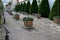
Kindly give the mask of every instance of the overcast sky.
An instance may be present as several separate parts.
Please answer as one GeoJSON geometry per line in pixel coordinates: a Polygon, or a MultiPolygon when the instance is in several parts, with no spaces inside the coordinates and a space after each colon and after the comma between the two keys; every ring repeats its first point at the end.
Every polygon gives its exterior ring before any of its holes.
{"type": "MultiPolygon", "coordinates": [[[[54,0],[49,0],[50,8],[51,8],[54,2],[54,0]]],[[[4,6],[6,3],[7,2],[12,1],[10,0],[2,0],[4,3],[5,1],[4,6]]],[[[33,1],[31,0],[30,0],[31,2],[33,1]]],[[[19,0],[22,1],[24,0],[19,0]]],[[[16,0],[14,0],[14,1],[15,1],[16,0]]]]}

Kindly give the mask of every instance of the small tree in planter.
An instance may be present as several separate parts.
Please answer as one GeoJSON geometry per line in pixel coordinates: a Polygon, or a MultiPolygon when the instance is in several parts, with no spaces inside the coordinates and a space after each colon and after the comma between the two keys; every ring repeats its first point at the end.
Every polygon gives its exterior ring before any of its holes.
{"type": "Polygon", "coordinates": [[[32,12],[34,16],[37,12],[38,14],[38,8],[37,1],[35,0],[33,0],[31,10],[32,8],[32,12]]]}
{"type": "Polygon", "coordinates": [[[18,20],[19,20],[19,14],[16,13],[20,11],[20,4],[18,3],[15,7],[16,14],[15,15],[15,19],[18,20]]]}
{"type": "Polygon", "coordinates": [[[30,11],[30,1],[28,1],[27,6],[28,9],[29,8],[28,10],[27,8],[27,14],[28,12],[28,17],[24,17],[23,19],[24,23],[24,26],[28,27],[26,28],[31,28],[33,25],[33,18],[30,18],[29,15],[30,11]]]}
{"type": "Polygon", "coordinates": [[[38,6],[38,11],[37,18],[40,19],[41,17],[41,15],[39,11],[40,10],[38,6]]]}
{"type": "Polygon", "coordinates": [[[49,16],[50,11],[49,4],[48,0],[42,0],[40,4],[39,11],[42,17],[44,17],[48,18],[49,16]]]}
{"type": "Polygon", "coordinates": [[[21,13],[25,13],[23,12],[24,10],[24,5],[25,4],[21,3],[21,7],[20,10],[21,8],[21,13]]]}
{"type": "Polygon", "coordinates": [[[40,0],[38,0],[38,11],[37,18],[40,19],[41,17],[41,15],[39,11],[40,11],[40,0]]]}
{"type": "Polygon", "coordinates": [[[53,21],[59,24],[60,24],[60,6],[59,8],[60,4],[60,0],[55,0],[55,2],[50,13],[49,18],[55,20],[53,21]]]}
{"type": "Polygon", "coordinates": [[[11,16],[12,14],[12,9],[11,11],[12,2],[9,2],[8,5],[9,9],[8,12],[11,16]]]}
{"type": "Polygon", "coordinates": [[[23,14],[26,14],[25,7],[26,9],[26,3],[24,1],[23,8],[23,14]]]}

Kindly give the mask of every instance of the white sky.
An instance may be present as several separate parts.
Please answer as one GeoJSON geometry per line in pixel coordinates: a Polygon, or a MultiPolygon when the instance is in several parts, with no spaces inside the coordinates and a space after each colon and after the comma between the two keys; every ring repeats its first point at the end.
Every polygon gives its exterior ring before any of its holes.
{"type": "MultiPolygon", "coordinates": [[[[49,0],[50,8],[51,8],[54,2],[54,0],[49,0]]],[[[7,2],[12,1],[10,0],[2,0],[4,3],[5,1],[4,6],[6,3],[7,2]]],[[[16,2],[16,0],[12,0],[15,2],[16,2]]],[[[18,1],[22,1],[24,0],[20,0],[18,1]]],[[[32,0],[29,1],[32,2],[32,0]]]]}

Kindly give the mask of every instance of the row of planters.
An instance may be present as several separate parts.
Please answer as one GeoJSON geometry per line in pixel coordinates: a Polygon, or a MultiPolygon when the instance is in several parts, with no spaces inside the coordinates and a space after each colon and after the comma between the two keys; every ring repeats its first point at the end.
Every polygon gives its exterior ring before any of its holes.
{"type": "MultiPolygon", "coordinates": [[[[30,27],[28,26],[33,26],[33,18],[30,18],[29,15],[30,14],[36,13],[34,14],[38,13],[38,8],[37,1],[35,0],[33,0],[33,2],[31,6],[30,2],[29,0],[26,4],[25,2],[20,4],[18,3],[15,7],[15,11],[18,12],[25,14],[26,12],[28,15],[28,17],[24,17],[23,19],[24,23],[25,26],[30,27]],[[32,7],[35,6],[37,7],[32,7]]],[[[38,18],[40,18],[40,14],[39,13],[38,18]]],[[[19,17],[18,18],[19,20],[19,17]]]]}
{"type": "MultiPolygon", "coordinates": [[[[24,13],[22,14],[27,13],[28,15],[28,17],[24,17],[23,19],[24,25],[25,26],[28,28],[34,27],[33,26],[33,18],[31,18],[30,19],[29,14],[31,14],[31,6],[29,0],[26,5],[25,1],[23,6],[22,3],[20,6],[20,3],[17,3],[16,7],[15,5],[15,11],[17,12],[24,13]],[[30,10],[29,11],[29,9],[30,9],[30,10]]],[[[16,12],[16,14],[17,14],[17,13],[16,12]]],[[[18,18],[19,20],[19,17],[18,18]]]]}
{"type": "Polygon", "coordinates": [[[29,14],[34,14],[34,15],[37,14],[37,18],[40,18],[41,16],[46,18],[53,19],[54,22],[60,24],[60,7],[59,6],[60,6],[60,3],[59,2],[60,2],[59,0],[56,0],[50,12],[50,7],[49,7],[49,3],[48,0],[42,0],[41,3],[39,4],[39,6],[37,5],[37,1],[36,0],[33,0],[32,4],[30,4],[30,1],[28,1],[27,3],[24,2],[24,3],[20,3],[16,5],[15,7],[17,10],[20,10],[18,12],[23,12],[24,13],[24,12],[28,14],[28,17],[25,17],[23,18],[24,24],[26,27],[32,27],[33,26],[33,18],[31,18],[29,17],[29,14]],[[16,6],[18,7],[16,8],[16,6]],[[18,5],[18,6],[17,5],[18,5]]]}
{"type": "MultiPolygon", "coordinates": [[[[50,12],[50,9],[48,0],[42,0],[41,3],[40,2],[38,7],[37,2],[38,1],[34,0],[33,1],[31,5],[29,0],[26,4],[25,2],[23,3],[17,3],[16,7],[15,5],[15,11],[17,12],[21,12],[19,13],[23,12],[23,14],[26,13],[28,14],[28,17],[25,17],[23,18],[24,24],[26,27],[30,27],[33,26],[33,18],[31,18],[30,19],[29,14],[33,14],[33,15],[37,14],[37,18],[40,18],[40,16],[54,20],[54,22],[58,23],[59,25],[60,23],[60,6],[59,8],[60,4],[60,2],[59,4],[60,0],[55,0],[55,2],[50,12]],[[56,16],[57,16],[57,17],[56,18],[56,16]]],[[[16,19],[19,19],[19,16],[16,12],[17,16],[16,19]]]]}

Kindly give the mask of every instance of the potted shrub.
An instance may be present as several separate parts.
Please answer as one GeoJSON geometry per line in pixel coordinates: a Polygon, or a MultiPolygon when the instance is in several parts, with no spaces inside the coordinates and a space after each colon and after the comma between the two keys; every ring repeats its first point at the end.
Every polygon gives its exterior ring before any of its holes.
{"type": "Polygon", "coordinates": [[[25,9],[26,7],[26,3],[24,1],[23,6],[23,14],[25,15],[26,14],[25,9]]]}
{"type": "Polygon", "coordinates": [[[40,9],[40,2],[39,0],[38,11],[37,18],[40,19],[41,18],[40,9]]]}
{"type": "Polygon", "coordinates": [[[33,25],[33,18],[24,17],[23,19],[24,23],[24,26],[28,27],[32,27],[33,25]]]}
{"type": "Polygon", "coordinates": [[[51,19],[56,23],[60,24],[60,6],[59,8],[60,4],[60,1],[59,0],[55,0],[54,4],[50,13],[49,18],[51,19]]]}
{"type": "Polygon", "coordinates": [[[26,12],[28,13],[28,17],[24,17],[23,19],[24,23],[24,26],[28,27],[26,28],[31,28],[33,25],[33,18],[31,18],[29,17],[29,13],[31,13],[30,7],[31,9],[30,5],[30,1],[28,1],[27,6],[27,8],[30,8],[25,10],[28,10],[26,12]]]}
{"type": "Polygon", "coordinates": [[[15,19],[18,20],[19,20],[20,16],[18,13],[20,10],[19,6],[20,8],[20,4],[18,3],[15,7],[16,14],[15,15],[15,19]]]}
{"type": "Polygon", "coordinates": [[[9,2],[8,5],[9,9],[8,12],[11,16],[12,14],[12,9],[11,11],[12,2],[9,2]]]}
{"type": "Polygon", "coordinates": [[[49,16],[50,11],[49,4],[48,0],[42,0],[40,4],[39,5],[39,13],[40,13],[42,17],[48,18],[49,16]]]}
{"type": "Polygon", "coordinates": [[[39,20],[41,17],[41,16],[38,12],[37,17],[39,20]]]}
{"type": "Polygon", "coordinates": [[[33,0],[32,4],[31,9],[33,15],[34,15],[35,17],[38,12],[38,8],[37,1],[35,0],[33,0]]]}

